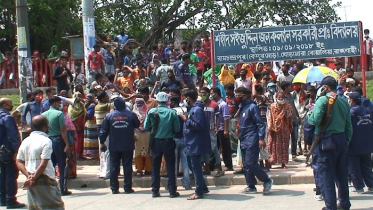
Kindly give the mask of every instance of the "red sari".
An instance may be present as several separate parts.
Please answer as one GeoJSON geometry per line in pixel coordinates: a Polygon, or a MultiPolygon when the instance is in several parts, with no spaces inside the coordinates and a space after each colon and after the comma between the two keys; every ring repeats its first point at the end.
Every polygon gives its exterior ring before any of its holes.
{"type": "Polygon", "coordinates": [[[292,110],[290,104],[286,102],[284,105],[280,105],[277,103],[272,103],[269,109],[267,118],[268,122],[268,149],[270,156],[270,162],[274,164],[277,163],[286,164],[289,160],[289,142],[292,129],[292,110]]]}

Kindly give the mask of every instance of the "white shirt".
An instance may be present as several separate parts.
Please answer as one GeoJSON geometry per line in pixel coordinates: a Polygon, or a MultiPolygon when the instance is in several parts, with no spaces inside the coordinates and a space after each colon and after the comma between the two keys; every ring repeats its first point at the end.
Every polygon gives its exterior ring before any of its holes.
{"type": "Polygon", "coordinates": [[[25,161],[26,170],[30,173],[35,173],[42,159],[49,159],[48,164],[43,174],[44,174],[51,178],[55,179],[55,169],[53,166],[51,159],[51,155],[53,151],[52,146],[52,141],[48,138],[46,133],[39,131],[33,131],[30,136],[23,140],[20,147],[17,155],[17,159],[25,161]]]}
{"type": "Polygon", "coordinates": [[[284,81],[290,82],[291,83],[294,77],[294,76],[290,74],[287,76],[286,76],[282,73],[278,75],[277,80],[280,84],[284,81]]]}
{"type": "Polygon", "coordinates": [[[250,78],[246,78],[245,80],[240,79],[242,78],[238,78],[235,80],[234,87],[236,89],[240,87],[243,87],[251,89],[251,84],[252,82],[250,78]]]}
{"type": "Polygon", "coordinates": [[[371,54],[370,44],[372,41],[372,40],[369,36],[367,40],[364,36],[364,41],[366,45],[366,54],[369,55],[371,54]]]}
{"type": "MultiPolygon", "coordinates": [[[[23,112],[28,102],[24,103],[20,105],[15,109],[22,115],[23,112]]],[[[31,116],[29,111],[26,116],[26,119],[27,125],[31,125],[31,116]]]]}

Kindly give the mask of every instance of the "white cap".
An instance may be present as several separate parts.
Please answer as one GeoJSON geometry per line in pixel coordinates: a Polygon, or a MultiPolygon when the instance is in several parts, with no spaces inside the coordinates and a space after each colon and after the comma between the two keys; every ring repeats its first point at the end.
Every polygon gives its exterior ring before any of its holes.
{"type": "Polygon", "coordinates": [[[156,97],[156,100],[159,102],[167,102],[168,100],[168,94],[164,92],[159,92],[156,97]]]}
{"type": "Polygon", "coordinates": [[[355,80],[351,78],[347,78],[346,81],[348,83],[355,84],[355,80]]]}

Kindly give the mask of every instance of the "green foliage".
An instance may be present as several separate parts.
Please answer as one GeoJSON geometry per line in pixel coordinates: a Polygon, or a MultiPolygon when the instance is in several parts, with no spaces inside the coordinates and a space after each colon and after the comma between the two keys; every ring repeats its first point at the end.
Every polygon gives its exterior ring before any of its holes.
{"type": "MultiPolygon", "coordinates": [[[[269,24],[273,26],[333,22],[339,20],[334,9],[340,6],[340,2],[332,5],[331,0],[289,0],[285,1],[269,0],[248,0],[242,1],[228,0],[104,0],[94,0],[96,33],[116,35],[122,28],[126,29],[127,34],[148,46],[168,39],[172,40],[174,30],[181,26],[188,29],[188,37],[194,38],[199,31],[257,27],[262,27],[269,24]]],[[[36,49],[48,53],[51,45],[57,44],[62,48],[67,47],[67,42],[60,38],[67,35],[78,35],[82,33],[81,10],[81,0],[28,0],[32,51],[36,49]]],[[[0,30],[0,37],[14,37],[15,23],[15,1],[0,1],[0,28],[3,24],[6,30],[0,30]]]]}

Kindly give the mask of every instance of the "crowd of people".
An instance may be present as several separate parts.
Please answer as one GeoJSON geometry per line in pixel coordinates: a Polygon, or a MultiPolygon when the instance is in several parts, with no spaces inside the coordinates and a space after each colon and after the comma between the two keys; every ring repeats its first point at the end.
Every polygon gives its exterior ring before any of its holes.
{"type": "Polygon", "coordinates": [[[110,179],[110,187],[114,195],[119,193],[120,162],[123,166],[124,180],[124,193],[133,193],[132,176],[152,176],[152,197],[160,197],[160,176],[167,176],[170,198],[178,197],[176,177],[181,174],[183,188],[190,191],[193,176],[195,183],[195,193],[188,200],[201,199],[209,190],[202,175],[224,176],[226,171],[232,171],[236,174],[244,174],[247,185],[243,193],[257,193],[257,179],[263,182],[263,194],[269,194],[274,181],[267,175],[273,165],[279,164],[281,169],[287,169],[290,154],[292,161],[301,162],[299,155],[307,156],[320,128],[329,98],[335,99],[330,121],[322,135],[324,140],[328,135],[333,148],[325,149],[318,147],[313,153],[313,166],[315,173],[316,193],[315,200],[325,200],[326,209],[337,209],[334,180],[341,191],[339,207],[349,210],[348,185],[348,173],[354,192],[373,191],[373,179],[372,166],[367,162],[373,150],[373,144],[368,138],[373,134],[372,119],[373,103],[362,95],[361,81],[354,77],[353,71],[343,69],[340,61],[336,61],[334,71],[339,75],[339,79],[328,76],[321,81],[307,84],[291,82],[299,71],[310,65],[325,66],[325,59],[310,61],[285,61],[219,65],[211,68],[211,56],[209,36],[204,34],[202,41],[183,41],[177,49],[171,41],[164,49],[161,44],[153,46],[151,53],[123,31],[113,39],[109,35],[105,41],[99,40],[88,57],[88,75],[84,75],[81,63],[76,62],[73,71],[67,68],[67,54],[57,52],[57,46],[53,46],[50,58],[58,62],[59,66],[53,71],[53,79],[57,81],[57,86],[27,93],[27,102],[13,110],[12,101],[6,98],[0,99],[0,129],[1,143],[13,154],[18,152],[17,161],[10,159],[7,163],[1,162],[1,182],[7,183],[6,188],[0,187],[1,203],[11,208],[25,206],[16,201],[18,169],[28,178],[23,187],[29,191],[29,206],[53,205],[58,209],[63,208],[63,202],[60,196],[46,196],[45,189],[54,190],[63,196],[71,194],[67,187],[67,180],[78,176],[76,168],[78,159],[99,160],[100,166],[99,179],[110,179]],[[21,132],[21,141],[16,134],[19,126],[21,132]],[[237,155],[237,163],[233,163],[233,155],[237,155]],[[210,72],[215,70],[216,78],[210,72]],[[59,177],[58,185],[54,177],[59,177]]]}

